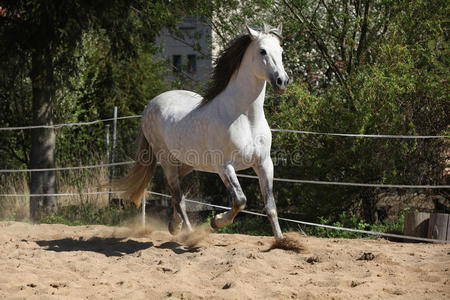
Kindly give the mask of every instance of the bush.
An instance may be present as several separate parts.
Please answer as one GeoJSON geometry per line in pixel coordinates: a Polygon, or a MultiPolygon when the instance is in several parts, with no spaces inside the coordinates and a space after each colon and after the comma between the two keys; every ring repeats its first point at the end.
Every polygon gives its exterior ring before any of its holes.
{"type": "MultiPolygon", "coordinates": [[[[383,223],[371,225],[351,214],[343,212],[339,216],[339,220],[332,222],[331,220],[324,217],[320,217],[320,224],[361,230],[397,234],[403,234],[404,220],[404,216],[403,212],[399,214],[397,221],[383,223]]],[[[377,236],[347,231],[331,229],[329,228],[307,226],[305,230],[307,234],[319,237],[334,238],[377,238],[377,236]]]]}
{"type": "MultiPolygon", "coordinates": [[[[342,212],[337,220],[333,221],[324,217],[319,217],[320,224],[353,229],[378,232],[386,233],[403,234],[404,216],[403,212],[399,214],[397,221],[390,222],[371,225],[351,214],[347,212],[342,212]]],[[[261,236],[272,236],[273,234],[270,223],[266,217],[252,216],[244,214],[240,214],[235,219],[233,224],[212,231],[215,233],[221,233],[232,234],[234,233],[261,236]]],[[[313,226],[307,226],[303,228],[305,233],[312,236],[327,238],[377,238],[377,236],[353,232],[313,226]]],[[[287,232],[289,227],[292,223],[285,222],[280,220],[280,224],[282,228],[283,232],[287,232]]],[[[208,225],[215,214],[214,211],[206,222],[208,225]]]]}

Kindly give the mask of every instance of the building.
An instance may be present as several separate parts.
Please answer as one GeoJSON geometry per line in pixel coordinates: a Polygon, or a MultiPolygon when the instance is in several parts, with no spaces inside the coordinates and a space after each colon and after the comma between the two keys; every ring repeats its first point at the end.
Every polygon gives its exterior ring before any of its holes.
{"type": "Polygon", "coordinates": [[[171,65],[173,73],[169,76],[168,80],[174,81],[179,76],[183,77],[194,84],[187,84],[187,87],[194,86],[202,86],[209,80],[212,67],[212,59],[213,55],[211,43],[213,34],[210,26],[206,23],[197,17],[190,16],[183,19],[178,26],[179,32],[171,34],[167,29],[163,29],[156,42],[162,49],[161,55],[171,65]]]}

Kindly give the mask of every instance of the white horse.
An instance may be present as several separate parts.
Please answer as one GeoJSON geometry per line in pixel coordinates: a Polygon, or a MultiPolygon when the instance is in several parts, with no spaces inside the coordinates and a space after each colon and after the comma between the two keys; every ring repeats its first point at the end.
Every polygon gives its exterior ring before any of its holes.
{"type": "Polygon", "coordinates": [[[139,147],[135,166],[126,177],[116,182],[117,186],[125,190],[127,195],[138,207],[159,160],[169,185],[172,197],[173,217],[169,224],[169,231],[173,234],[178,233],[184,223],[188,231],[192,230],[185,208],[185,201],[180,186],[181,179],[195,169],[218,173],[232,196],[233,208],[229,211],[216,215],[211,221],[211,227],[216,228],[231,224],[237,213],[245,208],[246,199],[236,175],[236,171],[253,168],[258,176],[267,214],[276,239],[284,238],[278,222],[276,207],[272,191],[273,183],[273,164],[270,156],[271,140],[271,132],[265,117],[263,107],[267,81],[278,92],[283,92],[287,87],[289,80],[282,63],[281,35],[282,30],[281,24],[277,29],[265,26],[262,32],[247,27],[248,33],[237,38],[223,51],[216,62],[211,85],[204,96],[189,91],[177,90],[166,92],[157,96],[148,103],[143,113],[139,136],[139,147]]]}

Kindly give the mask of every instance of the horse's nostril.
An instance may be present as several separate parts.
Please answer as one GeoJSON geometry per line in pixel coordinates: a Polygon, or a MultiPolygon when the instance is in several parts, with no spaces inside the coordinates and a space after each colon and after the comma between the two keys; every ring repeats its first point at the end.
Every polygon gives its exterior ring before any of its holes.
{"type": "Polygon", "coordinates": [[[279,77],[277,80],[277,85],[280,86],[282,85],[282,79],[279,77]]]}
{"type": "Polygon", "coordinates": [[[285,82],[285,86],[287,86],[289,83],[289,78],[287,78],[285,82]]]}

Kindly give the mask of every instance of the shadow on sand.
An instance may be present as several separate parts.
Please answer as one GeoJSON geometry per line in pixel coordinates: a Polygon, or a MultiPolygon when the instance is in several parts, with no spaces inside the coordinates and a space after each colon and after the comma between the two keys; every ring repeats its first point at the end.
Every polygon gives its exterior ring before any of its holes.
{"type": "Polygon", "coordinates": [[[120,238],[110,237],[106,238],[94,237],[87,240],[67,238],[54,240],[46,240],[36,241],[37,244],[42,247],[48,247],[44,250],[59,252],[80,251],[90,251],[103,254],[108,257],[111,256],[123,256],[126,254],[131,254],[151,247],[155,244],[151,242],[140,242],[128,239],[129,240],[124,241],[125,238],[120,238]]]}
{"type": "Polygon", "coordinates": [[[155,247],[159,249],[169,249],[173,251],[174,253],[178,254],[182,254],[191,252],[198,252],[200,251],[200,247],[193,247],[183,246],[183,245],[173,241],[169,242],[162,243],[161,245],[155,247]]]}

